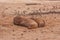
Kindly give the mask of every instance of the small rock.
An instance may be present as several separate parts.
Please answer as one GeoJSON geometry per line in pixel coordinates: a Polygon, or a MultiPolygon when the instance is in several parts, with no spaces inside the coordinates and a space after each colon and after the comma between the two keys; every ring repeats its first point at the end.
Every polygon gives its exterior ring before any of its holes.
{"type": "Polygon", "coordinates": [[[21,33],[22,36],[25,34],[21,33]]]}
{"type": "Polygon", "coordinates": [[[26,32],[28,31],[24,31],[22,32],[26,32]]]}
{"type": "Polygon", "coordinates": [[[38,26],[38,24],[33,20],[29,18],[27,18],[23,16],[17,16],[15,17],[14,17],[13,21],[15,25],[25,26],[26,27],[30,29],[35,28],[39,27],[38,26]]]}
{"type": "Polygon", "coordinates": [[[45,25],[45,21],[41,18],[33,18],[31,19],[35,20],[36,23],[37,21],[38,27],[44,27],[45,25]]]}
{"type": "Polygon", "coordinates": [[[38,40],[38,38],[35,39],[38,40]]]}

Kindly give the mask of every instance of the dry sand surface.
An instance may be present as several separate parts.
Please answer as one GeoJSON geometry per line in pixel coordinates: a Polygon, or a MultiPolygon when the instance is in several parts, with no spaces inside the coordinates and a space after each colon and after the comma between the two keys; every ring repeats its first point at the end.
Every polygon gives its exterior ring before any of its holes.
{"type": "Polygon", "coordinates": [[[37,3],[41,1],[41,2],[44,1],[54,1],[52,2],[57,1],[59,2],[60,0],[0,0],[0,2],[7,3],[31,3],[35,2],[33,3],[37,2],[37,3]]]}
{"type": "MultiPolygon", "coordinates": [[[[0,40],[60,40],[60,2],[52,3],[54,2],[50,3],[39,3],[38,5],[34,5],[20,4],[10,4],[0,3],[0,40]],[[34,29],[27,29],[26,27],[18,26],[13,24],[13,18],[17,15],[19,14],[17,13],[24,14],[22,13],[26,14],[26,15],[31,13],[34,12],[36,13],[38,10],[40,14],[41,15],[35,15],[42,18],[43,18],[45,22],[45,27],[38,28],[34,29]],[[39,10],[40,10],[41,11],[39,11],[39,10]]],[[[34,14],[35,13],[33,13],[33,14],[34,14]]],[[[39,13],[37,13],[37,14],[38,14],[39,13]]],[[[33,15],[32,14],[32,16],[33,16],[33,15]]]]}

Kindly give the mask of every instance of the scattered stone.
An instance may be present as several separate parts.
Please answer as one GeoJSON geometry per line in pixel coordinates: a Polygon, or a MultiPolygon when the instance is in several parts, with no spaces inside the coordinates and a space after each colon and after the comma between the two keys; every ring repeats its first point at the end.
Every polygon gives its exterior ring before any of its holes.
{"type": "Polygon", "coordinates": [[[38,40],[38,38],[35,39],[38,40]]]}
{"type": "Polygon", "coordinates": [[[13,29],[12,31],[14,32],[16,30],[13,29]]]}
{"type": "Polygon", "coordinates": [[[12,35],[15,36],[15,34],[12,35]]]}
{"type": "Polygon", "coordinates": [[[55,17],[54,17],[55,19],[57,18],[55,17]]]}
{"type": "Polygon", "coordinates": [[[32,31],[27,31],[30,32],[32,31]]]}
{"type": "Polygon", "coordinates": [[[22,31],[25,32],[27,31],[22,31]]]}
{"type": "Polygon", "coordinates": [[[51,32],[53,32],[52,30],[51,32]]]}
{"type": "Polygon", "coordinates": [[[21,33],[22,36],[25,34],[21,33]]]}

